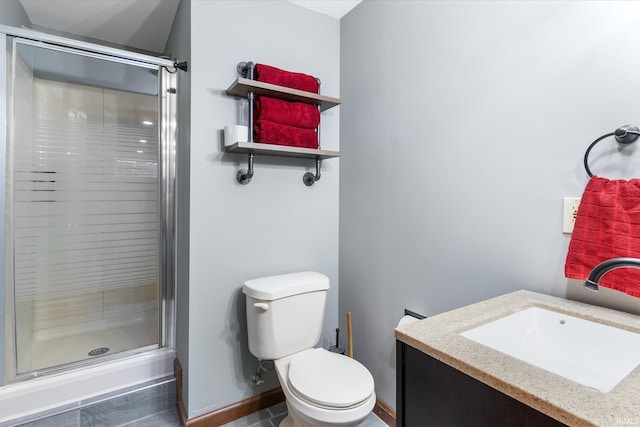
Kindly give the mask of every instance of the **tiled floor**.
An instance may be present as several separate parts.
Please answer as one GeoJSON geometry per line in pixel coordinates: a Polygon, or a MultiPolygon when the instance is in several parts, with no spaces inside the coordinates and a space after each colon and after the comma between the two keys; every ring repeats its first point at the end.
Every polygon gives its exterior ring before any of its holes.
{"type": "MultiPolygon", "coordinates": [[[[163,391],[162,395],[169,395],[171,409],[165,409],[168,402],[160,402],[156,395],[162,389],[149,389],[149,393],[141,393],[126,395],[78,409],[50,416],[46,418],[32,421],[0,423],[0,427],[155,427],[180,427],[181,423],[176,409],[172,407],[172,403],[175,399],[175,395],[163,391]]],[[[280,423],[287,415],[287,409],[285,401],[274,406],[267,408],[226,424],[221,427],[278,427],[280,423]]],[[[372,412],[359,427],[386,427],[385,423],[372,412]]]]}
{"type": "MultiPolygon", "coordinates": [[[[286,417],[287,413],[286,404],[283,402],[279,404],[266,409],[261,410],[247,416],[223,425],[222,427],[277,427],[282,420],[286,417]]],[[[378,417],[375,414],[371,413],[359,427],[386,427],[387,425],[378,417]]]]}
{"type": "Polygon", "coordinates": [[[180,421],[175,406],[175,380],[171,377],[150,382],[143,387],[136,386],[65,406],[28,417],[4,423],[0,423],[0,427],[12,427],[16,426],[31,427],[120,427],[124,426],[139,427],[180,427],[180,421]]]}
{"type": "Polygon", "coordinates": [[[121,422],[113,418],[113,413],[109,413],[102,417],[96,417],[95,411],[92,413],[85,413],[78,411],[72,411],[56,416],[24,424],[8,424],[8,426],[14,425],[24,427],[68,427],[72,426],[89,427],[156,427],[180,427],[181,425],[176,409],[162,412],[129,422],[121,422]]]}

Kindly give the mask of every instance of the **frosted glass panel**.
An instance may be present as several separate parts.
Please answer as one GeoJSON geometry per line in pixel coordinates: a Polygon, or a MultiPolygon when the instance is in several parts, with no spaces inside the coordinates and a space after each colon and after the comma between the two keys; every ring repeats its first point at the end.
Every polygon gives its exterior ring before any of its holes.
{"type": "Polygon", "coordinates": [[[14,101],[12,160],[12,182],[14,278],[18,372],[22,373],[94,357],[157,344],[159,337],[158,305],[160,247],[158,117],[157,70],[18,43],[14,52],[14,101]]]}

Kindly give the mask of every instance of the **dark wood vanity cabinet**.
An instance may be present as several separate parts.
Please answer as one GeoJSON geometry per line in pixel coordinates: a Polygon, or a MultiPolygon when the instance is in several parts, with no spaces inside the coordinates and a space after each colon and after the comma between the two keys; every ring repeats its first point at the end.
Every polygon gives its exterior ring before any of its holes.
{"type": "Polygon", "coordinates": [[[483,427],[527,427],[563,426],[566,425],[497,390],[447,365],[404,343],[397,341],[396,348],[397,385],[396,402],[396,427],[455,427],[483,427]]]}

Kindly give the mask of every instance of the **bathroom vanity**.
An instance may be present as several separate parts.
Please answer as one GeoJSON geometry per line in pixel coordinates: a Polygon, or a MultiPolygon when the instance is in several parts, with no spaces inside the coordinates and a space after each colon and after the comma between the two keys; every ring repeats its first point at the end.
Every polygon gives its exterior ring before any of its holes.
{"type": "MultiPolygon", "coordinates": [[[[465,337],[460,334],[531,307],[538,307],[630,331],[640,333],[640,317],[634,315],[527,291],[518,291],[415,322],[396,329],[397,351],[397,426],[515,426],[599,426],[640,425],[640,366],[636,367],[609,392],[602,392],[540,368],[465,337]]],[[[616,360],[593,360],[593,364],[616,364],[616,360]]],[[[622,346],[620,353],[629,351],[622,346]]]]}

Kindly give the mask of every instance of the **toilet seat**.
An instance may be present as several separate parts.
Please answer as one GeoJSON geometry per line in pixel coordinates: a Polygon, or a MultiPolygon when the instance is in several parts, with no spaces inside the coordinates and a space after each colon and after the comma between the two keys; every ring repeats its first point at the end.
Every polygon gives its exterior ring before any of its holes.
{"type": "Polygon", "coordinates": [[[351,358],[321,349],[310,349],[294,355],[290,358],[287,382],[292,392],[300,399],[312,405],[330,409],[346,409],[358,406],[368,399],[374,391],[374,383],[372,375],[363,365],[351,358]]]}

